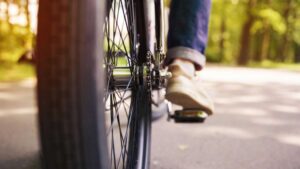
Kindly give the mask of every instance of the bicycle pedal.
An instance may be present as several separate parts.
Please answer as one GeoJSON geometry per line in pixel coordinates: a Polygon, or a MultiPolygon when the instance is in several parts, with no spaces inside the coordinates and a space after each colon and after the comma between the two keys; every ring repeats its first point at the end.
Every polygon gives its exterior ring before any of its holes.
{"type": "Polygon", "coordinates": [[[172,115],[170,115],[170,118],[175,119],[173,120],[177,123],[203,123],[208,116],[206,112],[202,110],[188,109],[183,109],[185,110],[178,110],[172,115]]]}

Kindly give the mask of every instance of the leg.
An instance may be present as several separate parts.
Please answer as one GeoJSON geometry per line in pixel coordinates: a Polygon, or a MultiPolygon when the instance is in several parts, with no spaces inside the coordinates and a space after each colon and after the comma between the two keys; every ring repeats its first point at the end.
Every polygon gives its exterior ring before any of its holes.
{"type": "Polygon", "coordinates": [[[169,21],[168,48],[167,56],[165,62],[168,67],[168,70],[172,73],[172,77],[168,81],[166,97],[170,102],[183,106],[184,110],[190,109],[195,110],[202,110],[211,115],[214,109],[213,103],[205,92],[201,87],[201,85],[195,76],[195,70],[201,70],[205,64],[205,59],[204,52],[207,44],[208,28],[211,0],[173,0],[171,4],[171,9],[169,21]]]}
{"type": "Polygon", "coordinates": [[[205,64],[205,59],[204,52],[207,44],[208,28],[209,18],[210,12],[211,0],[173,0],[171,3],[171,8],[169,20],[168,46],[167,57],[165,61],[165,65],[169,65],[174,59],[179,58],[193,62],[195,65],[197,70],[200,70],[205,64]]]}

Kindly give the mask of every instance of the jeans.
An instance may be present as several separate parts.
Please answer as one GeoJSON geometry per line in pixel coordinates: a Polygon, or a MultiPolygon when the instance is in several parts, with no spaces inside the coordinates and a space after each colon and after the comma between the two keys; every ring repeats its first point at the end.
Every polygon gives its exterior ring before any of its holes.
{"type": "Polygon", "coordinates": [[[208,33],[209,16],[210,14],[211,0],[172,0],[170,10],[169,23],[168,42],[168,47],[167,56],[165,60],[165,65],[170,64],[175,58],[179,58],[191,61],[195,64],[196,69],[199,70],[203,68],[205,64],[205,58],[204,54],[207,43],[208,33]]]}

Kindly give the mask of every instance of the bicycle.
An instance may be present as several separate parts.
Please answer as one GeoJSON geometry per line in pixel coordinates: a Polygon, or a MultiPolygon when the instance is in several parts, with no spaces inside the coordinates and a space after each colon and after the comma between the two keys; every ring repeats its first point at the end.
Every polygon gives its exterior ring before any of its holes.
{"type": "MultiPolygon", "coordinates": [[[[42,164],[45,169],[107,169],[111,168],[118,169],[148,169],[150,165],[151,123],[151,106],[164,104],[164,99],[156,99],[150,94],[163,88],[168,74],[163,70],[162,62],[165,56],[164,51],[163,0],[107,0],[106,2],[98,0],[39,0],[39,6],[37,48],[37,62],[39,122],[42,158],[42,164]]],[[[178,113],[173,117],[180,117],[178,113]]]]}

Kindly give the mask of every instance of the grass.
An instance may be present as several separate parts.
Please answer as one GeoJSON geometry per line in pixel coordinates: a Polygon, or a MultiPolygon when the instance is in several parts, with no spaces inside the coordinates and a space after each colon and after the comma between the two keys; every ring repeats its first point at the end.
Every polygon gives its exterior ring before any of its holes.
{"type": "Polygon", "coordinates": [[[34,66],[27,64],[19,64],[13,63],[7,62],[9,63],[1,63],[0,70],[0,82],[7,82],[18,81],[26,79],[35,77],[35,73],[34,66]]]}
{"type": "MultiPolygon", "coordinates": [[[[18,81],[30,78],[34,78],[35,76],[35,70],[34,66],[27,64],[18,64],[14,62],[2,62],[0,67],[0,82],[7,82],[18,81]]],[[[251,63],[247,66],[257,68],[280,69],[295,71],[299,71],[300,73],[300,64],[290,63],[282,63],[274,62],[266,60],[267,61],[263,61],[260,63],[251,63]]],[[[130,72],[129,70],[124,69],[122,70],[117,70],[113,73],[116,75],[122,76],[122,75],[126,76],[131,73],[130,72]]],[[[119,57],[118,60],[118,66],[126,66],[127,64],[127,60],[123,57],[119,57]]],[[[234,66],[236,65],[224,64],[218,64],[216,65],[225,66],[234,66]]]]}
{"type": "MultiPolygon", "coordinates": [[[[300,72],[300,63],[285,63],[277,62],[266,60],[259,63],[257,62],[252,62],[245,66],[244,67],[256,68],[273,69],[279,69],[291,71],[295,71],[300,72]]],[[[223,67],[221,66],[230,67],[241,67],[234,63],[207,63],[208,66],[218,66],[223,67]]]]}
{"type": "Polygon", "coordinates": [[[289,70],[294,71],[300,71],[300,63],[296,64],[297,63],[287,63],[275,62],[267,60],[266,60],[264,61],[263,61],[259,63],[250,63],[249,66],[251,67],[260,68],[281,69],[289,70]]]}
{"type": "MultiPolygon", "coordinates": [[[[25,63],[21,64],[17,64],[16,61],[12,60],[13,61],[7,60],[5,61],[0,62],[0,82],[11,82],[24,80],[30,78],[34,78],[35,76],[35,69],[33,65],[27,64],[25,63]]],[[[119,57],[117,61],[117,66],[127,66],[127,59],[124,57],[119,57]]],[[[131,73],[130,72],[131,71],[125,69],[121,70],[118,70],[113,73],[121,76],[123,75],[126,76],[131,73]]]]}

